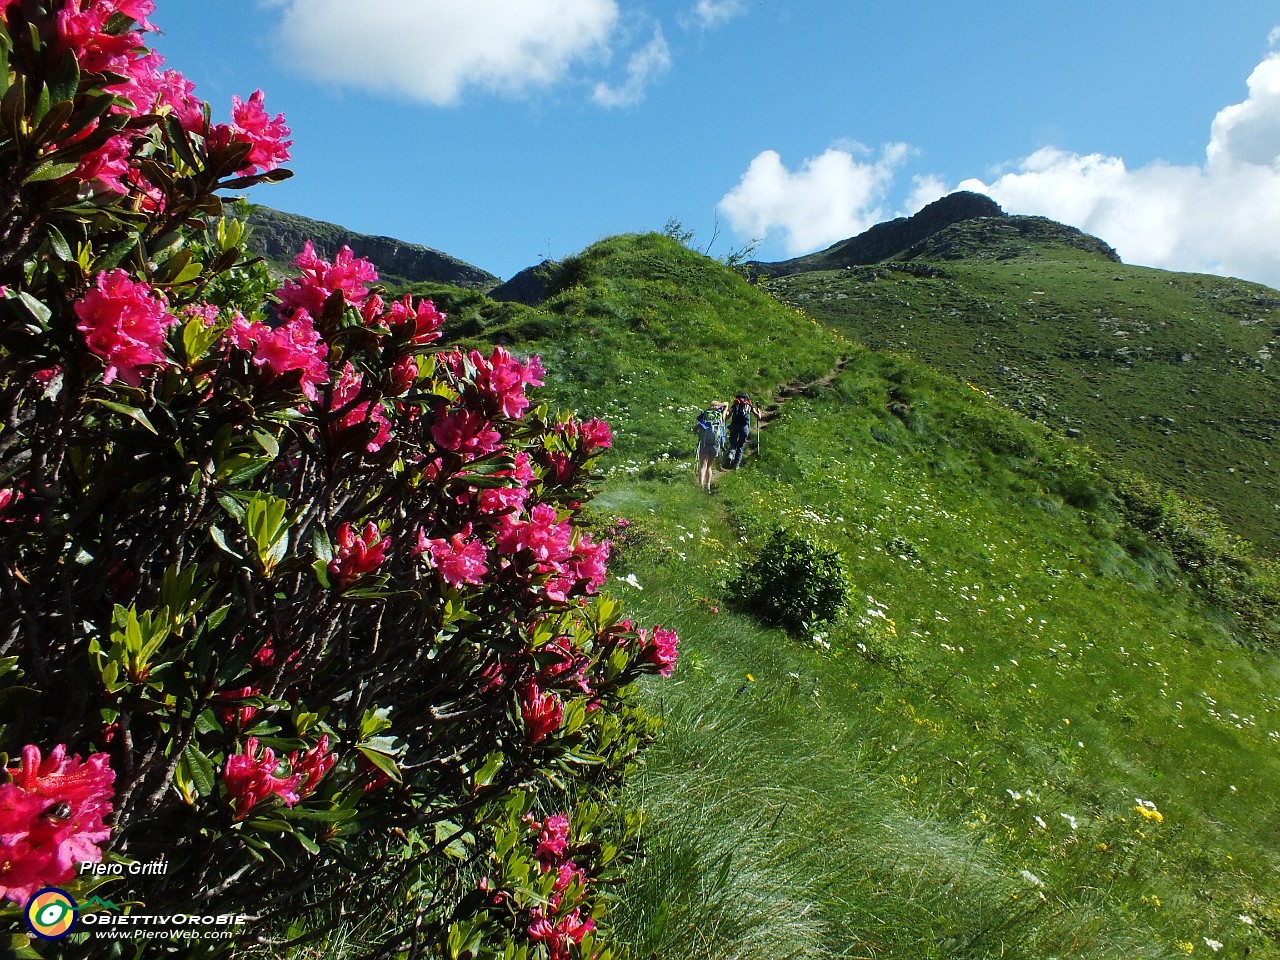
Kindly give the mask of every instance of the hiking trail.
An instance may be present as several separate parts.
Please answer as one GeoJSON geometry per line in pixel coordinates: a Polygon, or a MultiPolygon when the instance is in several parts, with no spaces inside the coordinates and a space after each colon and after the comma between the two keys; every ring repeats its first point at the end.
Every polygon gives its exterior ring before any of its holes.
{"type": "MultiPolygon", "coordinates": [[[[811,390],[823,388],[832,383],[844,370],[851,358],[841,356],[832,370],[818,379],[806,382],[792,381],[776,389],[771,395],[769,401],[760,406],[758,416],[757,429],[762,432],[773,419],[778,415],[789,400],[811,390]]],[[[717,466],[712,473],[712,482],[729,472],[717,466]]],[[[750,450],[751,445],[750,441],[744,454],[750,450]]],[[[717,457],[717,464],[721,462],[721,458],[717,457]]]]}

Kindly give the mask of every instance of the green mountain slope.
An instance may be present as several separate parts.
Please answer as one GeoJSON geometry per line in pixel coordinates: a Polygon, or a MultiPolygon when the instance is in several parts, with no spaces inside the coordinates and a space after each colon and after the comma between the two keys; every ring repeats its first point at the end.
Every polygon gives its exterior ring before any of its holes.
{"type": "Polygon", "coordinates": [[[904,352],[988,390],[1002,402],[1079,436],[1100,452],[1218,508],[1236,533],[1273,553],[1280,547],[1280,475],[1270,462],[1280,411],[1280,293],[1260,285],[1216,277],[1175,273],[1118,264],[1081,234],[1039,218],[1004,217],[953,224],[891,260],[874,265],[780,277],[764,284],[773,294],[874,348],[904,352]]]}
{"type": "MultiPolygon", "coordinates": [[[[682,637],[681,665],[651,700],[668,722],[627,798],[648,814],[646,856],[634,869],[612,922],[638,954],[731,960],[732,957],[1280,957],[1280,661],[1271,638],[1277,636],[1275,575],[1212,534],[1212,519],[1127,478],[1087,448],[996,404],[980,390],[904,356],[873,353],[745,283],[736,273],[657,235],[610,238],[566,262],[547,301],[535,309],[440,287],[430,291],[450,313],[456,335],[540,354],[548,367],[554,404],[613,422],[618,443],[595,509],[616,543],[609,588],[645,621],[677,627],[682,637]],[[775,525],[806,532],[838,548],[855,588],[847,615],[806,634],[788,634],[752,618],[732,585],[775,525]],[[711,496],[693,484],[691,428],[694,413],[713,398],[747,388],[769,411],[769,422],[744,469],[721,476],[711,496]]],[[[1153,277],[1207,284],[1109,265],[1104,284],[1088,252],[1043,254],[1058,278],[1028,280],[1025,300],[1040,303],[1071,288],[1140,340],[1119,296],[1153,277]]],[[[878,269],[855,282],[924,314],[948,288],[963,319],[985,290],[981,286],[944,288],[954,263],[878,269]]],[[[985,278],[988,303],[1018,261],[962,262],[972,284],[985,278]]],[[[844,291],[821,285],[807,305],[844,291]]]]}

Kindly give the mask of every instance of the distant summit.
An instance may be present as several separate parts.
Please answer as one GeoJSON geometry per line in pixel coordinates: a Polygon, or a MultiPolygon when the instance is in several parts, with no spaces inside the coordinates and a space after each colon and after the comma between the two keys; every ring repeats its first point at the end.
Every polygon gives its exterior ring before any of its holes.
{"type": "Polygon", "coordinates": [[[1004,211],[989,196],[961,190],[928,204],[912,216],[881,223],[852,238],[837,243],[823,251],[780,262],[752,261],[745,265],[752,276],[779,277],[807,271],[841,269],[847,266],[871,265],[895,257],[953,224],[976,219],[1005,217],[1004,211]]]}
{"type": "Polygon", "coordinates": [[[383,283],[394,286],[428,281],[487,291],[499,283],[499,278],[477,267],[434,249],[386,237],[358,233],[337,225],[257,205],[248,218],[252,229],[248,247],[272,263],[273,267],[285,271],[309,238],[320,256],[330,259],[344,246],[350,247],[355,254],[373,262],[383,283]]]}

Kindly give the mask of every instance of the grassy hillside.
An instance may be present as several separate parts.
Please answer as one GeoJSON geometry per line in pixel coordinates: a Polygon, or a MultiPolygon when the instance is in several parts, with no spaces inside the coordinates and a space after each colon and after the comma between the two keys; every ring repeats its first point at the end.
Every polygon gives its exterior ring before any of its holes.
{"type": "Polygon", "coordinates": [[[1048,220],[1007,218],[958,223],[914,248],[901,259],[871,266],[800,274],[765,283],[776,296],[875,348],[904,352],[988,390],[1003,403],[1079,436],[1102,454],[1215,506],[1237,533],[1274,555],[1280,547],[1280,475],[1270,461],[1280,418],[1280,293],[1262,286],[1218,277],[1174,273],[1117,264],[1048,220]],[[1036,230],[1018,228],[1023,222],[1039,224],[1036,230]]]}
{"type": "MultiPolygon", "coordinates": [[[[595,509],[617,542],[610,586],[643,621],[675,625],[682,636],[681,666],[650,694],[667,725],[628,798],[648,814],[647,857],[636,865],[614,923],[638,954],[713,960],[816,957],[1280,957],[1280,801],[1280,666],[1275,647],[1275,587],[1268,568],[1246,561],[1191,508],[1099,461],[1084,447],[1002,408],[982,391],[901,356],[870,352],[662,236],[614,237],[574,258],[556,293],[538,310],[435,287],[460,336],[542,354],[557,404],[611,419],[619,442],[595,509]],[[855,587],[852,606],[838,622],[795,635],[760,623],[737,604],[734,580],[778,524],[836,546],[855,587]],[[772,407],[772,419],[743,470],[720,477],[710,497],[693,484],[691,419],[709,400],[745,388],[772,407]]],[[[918,274],[884,268],[845,277],[794,278],[810,309],[858,294],[868,314],[881,298],[917,316],[941,309],[957,344],[1059,325],[1124,330],[1138,375],[1173,362],[1147,356],[1202,314],[1262,310],[1252,288],[1108,265],[1104,293],[1088,253],[1012,261],[932,265],[918,274]],[[1202,305],[1162,324],[1149,312],[1160,279],[1159,302],[1202,305]],[[1007,295],[1017,271],[1028,288],[1018,307],[1007,295]]],[[[1213,340],[1205,320],[1193,364],[1218,363],[1237,331],[1213,340]]],[[[1097,360],[1095,391],[1122,399],[1123,372],[1097,360]]],[[[1045,393],[1042,418],[1052,419],[1075,390],[1045,393]]],[[[1043,369],[1056,369],[1056,350],[1043,347],[1043,369]]],[[[1096,447],[1098,427],[1073,413],[1096,447]]],[[[1225,399],[1226,385],[1199,386],[1225,399]]]]}

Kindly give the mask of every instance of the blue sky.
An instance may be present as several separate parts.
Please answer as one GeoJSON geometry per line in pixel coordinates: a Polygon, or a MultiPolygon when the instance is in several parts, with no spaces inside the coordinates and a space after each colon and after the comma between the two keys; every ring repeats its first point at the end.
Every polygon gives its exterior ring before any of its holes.
{"type": "Polygon", "coordinates": [[[1131,263],[1242,276],[1280,287],[1280,7],[1261,2],[948,0],[901,3],[818,0],[157,0],[153,44],[224,117],[231,95],[264,89],[270,113],[283,112],[293,132],[293,180],[254,191],[259,203],[440,249],[505,278],[546,257],[561,258],[614,233],[660,229],[672,217],[695,233],[694,244],[720,257],[758,238],[757,259],[777,260],[824,247],[962,186],[991,194],[1009,212],[1047,215],[1101,235],[1131,263]]]}

